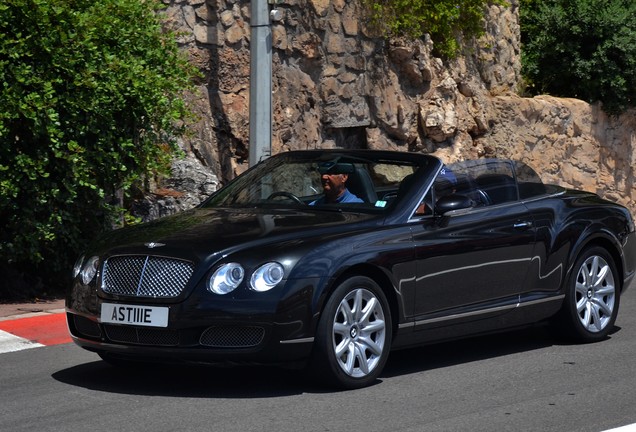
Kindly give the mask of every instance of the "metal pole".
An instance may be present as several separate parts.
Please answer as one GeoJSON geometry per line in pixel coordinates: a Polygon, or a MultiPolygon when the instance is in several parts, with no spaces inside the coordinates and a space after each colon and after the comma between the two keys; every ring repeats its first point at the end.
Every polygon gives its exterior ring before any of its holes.
{"type": "Polygon", "coordinates": [[[249,165],[252,166],[272,155],[271,154],[272,128],[272,35],[270,21],[268,0],[251,0],[251,16],[250,63],[250,85],[249,118],[250,124],[249,135],[249,165]]]}

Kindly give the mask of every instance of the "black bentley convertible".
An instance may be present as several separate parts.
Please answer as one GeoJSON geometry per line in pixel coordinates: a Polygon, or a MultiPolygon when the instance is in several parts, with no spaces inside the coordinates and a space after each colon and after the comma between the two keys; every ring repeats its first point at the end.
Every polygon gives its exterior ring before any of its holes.
{"type": "Polygon", "coordinates": [[[116,230],[89,248],[74,267],[74,280],[66,301],[68,326],[75,343],[115,365],[132,365],[147,362],[192,362],[214,364],[258,363],[306,365],[325,379],[348,389],[368,385],[380,375],[390,350],[543,322],[582,342],[603,340],[614,327],[621,295],[629,286],[636,268],[636,248],[633,219],[627,210],[594,194],[543,184],[535,172],[523,163],[506,160],[484,159],[444,165],[438,158],[421,154],[375,151],[314,150],[282,153],[263,161],[222,188],[196,209],[141,225],[116,230]]]}

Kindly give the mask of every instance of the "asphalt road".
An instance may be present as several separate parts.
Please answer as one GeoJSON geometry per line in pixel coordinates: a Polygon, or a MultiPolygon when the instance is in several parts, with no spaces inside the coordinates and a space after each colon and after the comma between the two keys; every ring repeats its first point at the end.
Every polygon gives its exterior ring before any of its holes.
{"type": "Polygon", "coordinates": [[[568,345],[557,339],[545,327],[392,353],[384,374],[376,385],[361,390],[334,392],[304,380],[301,373],[270,368],[155,368],[140,372],[123,372],[108,366],[95,355],[68,343],[0,354],[0,431],[242,431],[366,431],[543,431],[601,431],[636,423],[636,288],[632,287],[623,298],[616,330],[607,341],[589,345],[568,345]]]}

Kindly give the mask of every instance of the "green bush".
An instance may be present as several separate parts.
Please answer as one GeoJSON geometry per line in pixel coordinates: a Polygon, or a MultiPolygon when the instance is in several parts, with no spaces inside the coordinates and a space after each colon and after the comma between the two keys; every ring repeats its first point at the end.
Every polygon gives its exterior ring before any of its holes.
{"type": "Polygon", "coordinates": [[[636,2],[629,0],[521,0],[520,17],[522,41],[522,70],[528,85],[526,90],[531,94],[547,93],[562,97],[572,97],[592,102],[602,101],[604,111],[616,115],[633,105],[636,88],[636,2]]]}
{"type": "Polygon", "coordinates": [[[176,46],[175,36],[163,29],[156,8],[159,2],[134,0],[4,0],[0,5],[0,239],[0,270],[11,268],[15,272],[42,277],[44,290],[60,289],[66,282],[72,263],[82,246],[122,217],[121,197],[148,174],[167,168],[177,147],[173,140],[181,131],[178,121],[188,115],[181,94],[189,85],[194,72],[176,46]]]}
{"type": "Polygon", "coordinates": [[[487,6],[493,4],[506,4],[501,0],[363,0],[372,26],[376,27],[384,34],[388,36],[396,36],[405,35],[412,38],[419,38],[425,34],[429,34],[434,43],[435,54],[452,59],[459,53],[461,40],[481,36],[484,31],[484,16],[487,6]]]}

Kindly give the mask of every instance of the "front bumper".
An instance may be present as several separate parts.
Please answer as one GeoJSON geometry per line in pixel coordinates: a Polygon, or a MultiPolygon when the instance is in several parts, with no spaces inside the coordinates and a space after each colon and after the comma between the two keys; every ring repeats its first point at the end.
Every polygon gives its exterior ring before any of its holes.
{"type": "Polygon", "coordinates": [[[316,314],[311,310],[313,286],[305,281],[284,292],[292,293],[282,298],[274,293],[265,293],[254,297],[240,299],[203,293],[199,295],[193,294],[187,299],[178,303],[156,302],[151,299],[113,298],[104,298],[98,295],[96,289],[89,290],[85,287],[76,286],[68,296],[66,307],[67,321],[71,336],[76,344],[88,350],[130,360],[166,362],[187,362],[217,364],[250,363],[275,364],[302,362],[310,356],[313,344],[316,314]],[[152,327],[102,322],[100,315],[102,303],[129,304],[169,307],[168,325],[164,327],[152,327]]]}
{"type": "Polygon", "coordinates": [[[106,353],[131,360],[176,363],[185,362],[216,364],[249,363],[280,364],[302,361],[309,357],[313,343],[313,337],[294,339],[285,339],[284,335],[288,333],[285,325],[266,323],[211,323],[205,327],[173,328],[154,328],[100,323],[96,320],[67,311],[67,320],[72,339],[79,346],[93,352],[106,353]]]}

